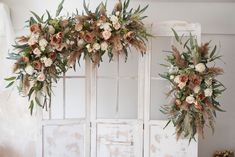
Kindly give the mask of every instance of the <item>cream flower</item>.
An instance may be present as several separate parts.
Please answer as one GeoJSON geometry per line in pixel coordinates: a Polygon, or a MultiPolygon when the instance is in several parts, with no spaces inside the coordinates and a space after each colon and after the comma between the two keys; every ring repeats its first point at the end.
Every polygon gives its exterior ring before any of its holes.
{"type": "Polygon", "coordinates": [[[77,31],[81,31],[83,29],[83,25],[80,23],[76,23],[75,26],[75,30],[77,31]]]}
{"type": "Polygon", "coordinates": [[[197,87],[194,87],[193,91],[195,92],[193,93],[197,93],[195,94],[199,93],[200,89],[201,89],[200,86],[196,86],[197,87]]]}
{"type": "Polygon", "coordinates": [[[182,89],[186,86],[186,83],[184,82],[182,82],[178,84],[178,86],[181,90],[182,89]]]}
{"type": "Polygon", "coordinates": [[[174,75],[170,75],[170,79],[173,80],[175,78],[174,75]]]}
{"type": "Polygon", "coordinates": [[[46,77],[45,77],[44,73],[40,73],[37,78],[37,80],[41,82],[45,81],[46,77]]]}
{"type": "Polygon", "coordinates": [[[120,14],[120,11],[118,11],[114,14],[117,16],[121,15],[120,14]]]}
{"type": "Polygon", "coordinates": [[[44,61],[45,67],[50,67],[51,66],[53,62],[52,59],[48,58],[45,58],[44,61]]]}
{"type": "Polygon", "coordinates": [[[191,95],[187,97],[186,98],[186,102],[190,104],[194,103],[195,102],[195,98],[191,95]]]}
{"type": "Polygon", "coordinates": [[[25,72],[30,75],[32,75],[34,71],[34,68],[30,65],[28,64],[25,69],[25,72]]]}
{"type": "Polygon", "coordinates": [[[101,50],[103,51],[107,51],[108,47],[108,46],[107,42],[102,42],[101,45],[101,50]]]}
{"type": "Polygon", "coordinates": [[[32,33],[28,41],[28,43],[31,47],[31,45],[36,45],[34,44],[38,43],[39,35],[38,33],[34,34],[36,33],[32,33]]]}
{"type": "Polygon", "coordinates": [[[36,47],[33,51],[33,52],[38,58],[40,56],[42,52],[37,48],[36,47]]]}
{"type": "Polygon", "coordinates": [[[117,23],[113,23],[113,26],[115,30],[117,30],[121,28],[121,26],[119,22],[115,22],[117,23]]]}
{"type": "Polygon", "coordinates": [[[174,79],[175,84],[176,83],[180,83],[180,75],[177,75],[174,79]]]}
{"type": "Polygon", "coordinates": [[[196,71],[200,72],[201,73],[205,71],[206,69],[206,68],[205,64],[201,63],[197,64],[195,67],[196,71]]]}
{"type": "Polygon", "coordinates": [[[105,22],[107,23],[103,23],[100,27],[102,29],[106,31],[111,31],[112,30],[111,27],[111,23],[105,22]]]}
{"type": "Polygon", "coordinates": [[[211,97],[213,93],[213,92],[212,88],[208,88],[204,90],[205,96],[206,97],[211,97]]]}
{"type": "Polygon", "coordinates": [[[102,32],[102,35],[105,40],[107,40],[111,37],[112,33],[110,31],[106,31],[106,30],[102,32]]]}
{"type": "Polygon", "coordinates": [[[211,86],[213,81],[212,78],[208,78],[210,79],[206,79],[205,82],[207,86],[211,86]]]}
{"type": "Polygon", "coordinates": [[[41,50],[44,51],[45,51],[45,49],[48,43],[47,40],[43,39],[39,40],[39,45],[41,50]]]}
{"type": "Polygon", "coordinates": [[[172,65],[169,69],[169,73],[172,74],[174,74],[178,72],[179,70],[179,68],[172,65]]]}
{"type": "Polygon", "coordinates": [[[77,46],[79,47],[84,45],[85,43],[86,42],[82,39],[79,39],[77,42],[77,46]]]}
{"type": "Polygon", "coordinates": [[[87,45],[86,46],[86,47],[88,51],[88,52],[92,52],[94,50],[92,49],[90,44],[89,44],[87,45]]]}
{"type": "Polygon", "coordinates": [[[100,44],[96,43],[93,45],[93,48],[96,50],[100,50],[101,47],[100,44]]]}
{"type": "Polygon", "coordinates": [[[55,32],[55,28],[53,26],[49,25],[48,27],[48,31],[50,34],[54,34],[55,32]]]}
{"type": "Polygon", "coordinates": [[[118,21],[118,17],[114,15],[113,14],[110,18],[110,19],[113,23],[117,23],[118,21]]]}

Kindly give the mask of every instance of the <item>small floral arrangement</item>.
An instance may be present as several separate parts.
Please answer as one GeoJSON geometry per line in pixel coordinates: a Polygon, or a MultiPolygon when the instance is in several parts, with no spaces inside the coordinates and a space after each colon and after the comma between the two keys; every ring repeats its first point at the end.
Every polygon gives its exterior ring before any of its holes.
{"type": "Polygon", "coordinates": [[[234,152],[230,150],[225,150],[223,151],[218,151],[212,156],[215,157],[234,157],[234,152]]]}
{"type": "Polygon", "coordinates": [[[203,134],[204,126],[208,125],[214,132],[214,124],[216,115],[216,111],[224,111],[220,108],[220,104],[217,99],[226,89],[222,83],[216,79],[217,76],[223,74],[223,69],[215,66],[215,61],[221,58],[221,56],[216,54],[216,45],[210,53],[210,42],[206,43],[199,46],[194,36],[190,36],[189,39],[184,43],[182,42],[182,38],[179,37],[177,33],[173,30],[178,46],[172,46],[172,50],[170,55],[166,59],[169,64],[165,66],[170,70],[163,74],[159,75],[171,83],[172,90],[167,95],[172,97],[171,104],[163,106],[162,107],[161,111],[168,116],[169,120],[166,126],[171,122],[173,123],[176,128],[177,139],[182,135],[185,137],[189,137],[190,141],[194,138],[197,133],[201,134],[204,138],[203,134]]]}
{"type": "Polygon", "coordinates": [[[116,4],[111,14],[107,14],[107,4],[102,3],[96,8],[95,12],[90,11],[84,0],[84,6],[85,14],[79,15],[78,12],[68,17],[59,16],[62,9],[64,0],[63,0],[58,7],[55,18],[53,18],[47,10],[45,15],[39,17],[36,13],[32,12],[33,16],[27,21],[30,32],[30,34],[26,36],[18,37],[15,47],[16,52],[9,54],[9,59],[16,60],[13,70],[15,76],[4,79],[10,83],[6,86],[8,87],[12,86],[16,82],[21,95],[28,97],[30,103],[29,108],[32,114],[35,104],[39,105],[44,108],[50,107],[51,101],[52,83],[56,82],[61,74],[66,72],[69,68],[73,67],[75,69],[77,61],[79,63],[82,55],[85,58],[90,58],[93,63],[98,64],[102,61],[102,56],[106,54],[108,55],[111,61],[114,54],[124,54],[127,60],[128,50],[132,45],[134,47],[143,54],[146,52],[146,40],[151,36],[147,31],[142,20],[147,17],[142,15],[148,6],[143,8],[139,7],[136,9],[128,9],[130,0],[125,0],[122,4],[121,0],[116,4]],[[46,14],[47,18],[45,19],[46,14]]]}

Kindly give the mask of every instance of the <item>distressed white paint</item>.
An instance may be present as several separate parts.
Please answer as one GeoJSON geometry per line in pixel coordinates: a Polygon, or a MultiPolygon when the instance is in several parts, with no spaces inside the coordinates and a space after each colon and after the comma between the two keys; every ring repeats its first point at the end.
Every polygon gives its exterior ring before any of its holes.
{"type": "Polygon", "coordinates": [[[85,137],[84,139],[85,133],[85,126],[83,125],[79,125],[74,124],[70,125],[54,125],[44,126],[43,129],[43,157],[85,157],[84,149],[85,147],[85,137]]]}

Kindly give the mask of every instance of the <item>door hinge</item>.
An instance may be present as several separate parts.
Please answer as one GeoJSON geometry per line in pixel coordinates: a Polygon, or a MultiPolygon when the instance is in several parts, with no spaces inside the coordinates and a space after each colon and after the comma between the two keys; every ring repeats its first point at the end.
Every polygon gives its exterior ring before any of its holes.
{"type": "Polygon", "coordinates": [[[145,129],[145,125],[143,123],[143,131],[145,129]]]}
{"type": "Polygon", "coordinates": [[[92,122],[90,122],[90,128],[92,128],[92,122]]]}

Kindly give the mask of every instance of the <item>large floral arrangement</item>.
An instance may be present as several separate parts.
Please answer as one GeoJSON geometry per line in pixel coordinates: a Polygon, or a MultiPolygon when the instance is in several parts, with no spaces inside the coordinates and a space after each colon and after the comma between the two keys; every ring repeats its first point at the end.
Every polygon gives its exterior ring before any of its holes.
{"type": "Polygon", "coordinates": [[[225,150],[223,151],[218,151],[212,156],[215,157],[234,157],[234,152],[230,150],[225,150]]]}
{"type": "Polygon", "coordinates": [[[217,80],[216,76],[223,74],[223,69],[215,66],[215,61],[222,57],[216,53],[216,45],[210,52],[210,42],[203,44],[199,46],[196,39],[192,36],[185,42],[182,41],[183,37],[181,39],[173,29],[177,43],[177,47],[172,45],[172,50],[170,55],[166,59],[169,64],[164,66],[168,67],[169,71],[160,75],[171,83],[172,89],[168,94],[168,96],[172,96],[172,100],[171,104],[163,106],[161,110],[164,114],[168,115],[169,121],[167,125],[172,122],[176,128],[176,133],[178,138],[182,135],[189,137],[190,141],[196,137],[194,136],[198,133],[203,136],[203,132],[204,126],[208,125],[214,132],[214,124],[216,115],[216,111],[224,111],[220,109],[220,104],[217,99],[222,93],[225,89],[224,85],[219,81],[217,80]]]}
{"type": "Polygon", "coordinates": [[[74,67],[83,55],[86,58],[90,58],[93,63],[98,64],[102,61],[102,56],[106,54],[108,55],[111,61],[114,54],[124,54],[127,59],[128,54],[128,50],[130,46],[134,47],[143,54],[146,52],[146,45],[145,43],[150,35],[147,31],[145,26],[142,20],[147,17],[142,15],[148,6],[143,8],[139,7],[136,9],[128,9],[130,0],[125,0],[122,4],[121,0],[116,4],[111,14],[107,14],[107,4],[102,3],[96,8],[95,12],[90,11],[84,0],[84,6],[85,14],[79,15],[78,11],[70,17],[59,16],[63,6],[63,0],[59,5],[56,13],[56,17],[52,18],[51,14],[46,10],[46,14],[40,17],[36,13],[32,12],[33,16],[27,21],[30,34],[26,36],[18,37],[16,45],[14,45],[16,51],[9,54],[9,59],[16,60],[13,70],[15,76],[7,78],[5,80],[10,81],[7,87],[11,87],[16,81],[20,94],[28,97],[30,103],[29,108],[32,114],[35,103],[46,109],[51,103],[52,83],[56,82],[61,74],[66,72],[69,68],[74,67]]]}

